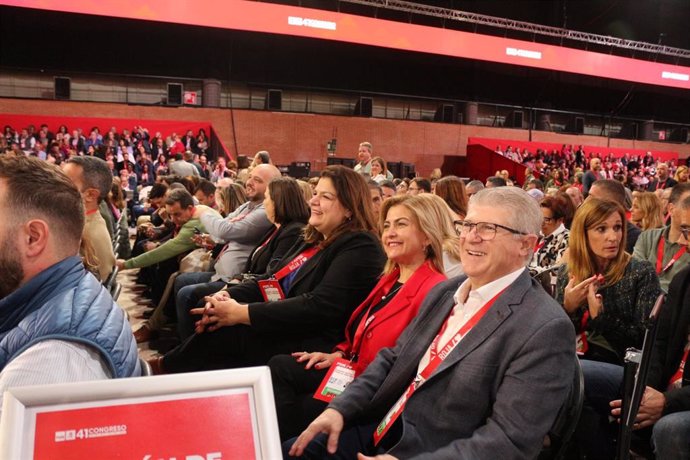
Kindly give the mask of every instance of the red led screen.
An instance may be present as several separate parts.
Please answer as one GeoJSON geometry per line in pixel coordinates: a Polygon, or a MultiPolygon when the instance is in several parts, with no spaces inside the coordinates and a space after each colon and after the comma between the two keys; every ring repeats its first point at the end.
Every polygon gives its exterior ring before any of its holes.
{"type": "Polygon", "coordinates": [[[240,0],[0,0],[0,5],[6,5],[75,13],[80,13],[183,24],[308,37],[420,52],[524,66],[662,86],[690,89],[690,68],[556,46],[377,19],[320,10],[240,0]]]}

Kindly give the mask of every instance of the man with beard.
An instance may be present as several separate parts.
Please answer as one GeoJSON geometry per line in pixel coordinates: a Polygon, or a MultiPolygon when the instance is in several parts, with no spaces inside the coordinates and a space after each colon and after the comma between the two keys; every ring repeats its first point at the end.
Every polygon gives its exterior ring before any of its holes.
{"type": "Polygon", "coordinates": [[[56,167],[36,158],[0,156],[0,284],[0,396],[6,388],[29,385],[127,377],[141,375],[137,351],[128,321],[123,313],[97,279],[86,271],[78,255],[85,218],[84,207],[80,194],[68,177],[56,167]]]}

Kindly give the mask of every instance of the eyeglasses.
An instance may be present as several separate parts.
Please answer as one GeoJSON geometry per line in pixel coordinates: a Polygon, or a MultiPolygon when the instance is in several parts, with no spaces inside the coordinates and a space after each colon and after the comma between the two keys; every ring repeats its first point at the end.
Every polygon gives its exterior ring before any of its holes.
{"type": "Polygon", "coordinates": [[[686,241],[690,241],[690,226],[685,225],[681,225],[680,230],[683,236],[686,241]]]}
{"type": "Polygon", "coordinates": [[[498,224],[483,222],[477,222],[477,223],[466,221],[454,221],[454,226],[458,236],[466,237],[471,233],[472,229],[476,229],[476,233],[481,239],[486,241],[494,239],[498,228],[503,229],[513,234],[523,235],[527,235],[526,233],[498,224]]]}

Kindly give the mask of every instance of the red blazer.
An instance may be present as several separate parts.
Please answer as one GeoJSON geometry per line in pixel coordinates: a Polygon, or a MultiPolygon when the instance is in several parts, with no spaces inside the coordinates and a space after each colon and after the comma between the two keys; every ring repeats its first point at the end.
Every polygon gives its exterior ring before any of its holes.
{"type": "MultiPolygon", "coordinates": [[[[420,266],[395,295],[383,308],[374,314],[374,318],[369,325],[362,336],[357,362],[353,364],[357,375],[361,374],[375,357],[381,348],[393,346],[401,333],[416,315],[422,302],[431,288],[446,279],[446,275],[436,272],[431,263],[427,262],[420,266]]],[[[380,300],[382,295],[398,280],[399,270],[397,268],[389,274],[382,277],[367,298],[355,310],[351,316],[345,330],[345,341],[337,345],[334,350],[343,352],[347,358],[351,358],[354,337],[351,337],[350,331],[356,318],[380,300]]]]}

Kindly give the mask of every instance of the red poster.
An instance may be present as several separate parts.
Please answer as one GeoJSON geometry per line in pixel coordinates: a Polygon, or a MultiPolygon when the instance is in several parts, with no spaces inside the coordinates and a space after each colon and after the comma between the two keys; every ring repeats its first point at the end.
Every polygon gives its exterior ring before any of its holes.
{"type": "Polygon", "coordinates": [[[54,411],[37,414],[34,453],[34,460],[85,459],[188,460],[256,459],[254,424],[248,392],[216,396],[200,397],[158,402],[146,402],[100,407],[54,411]]]}

